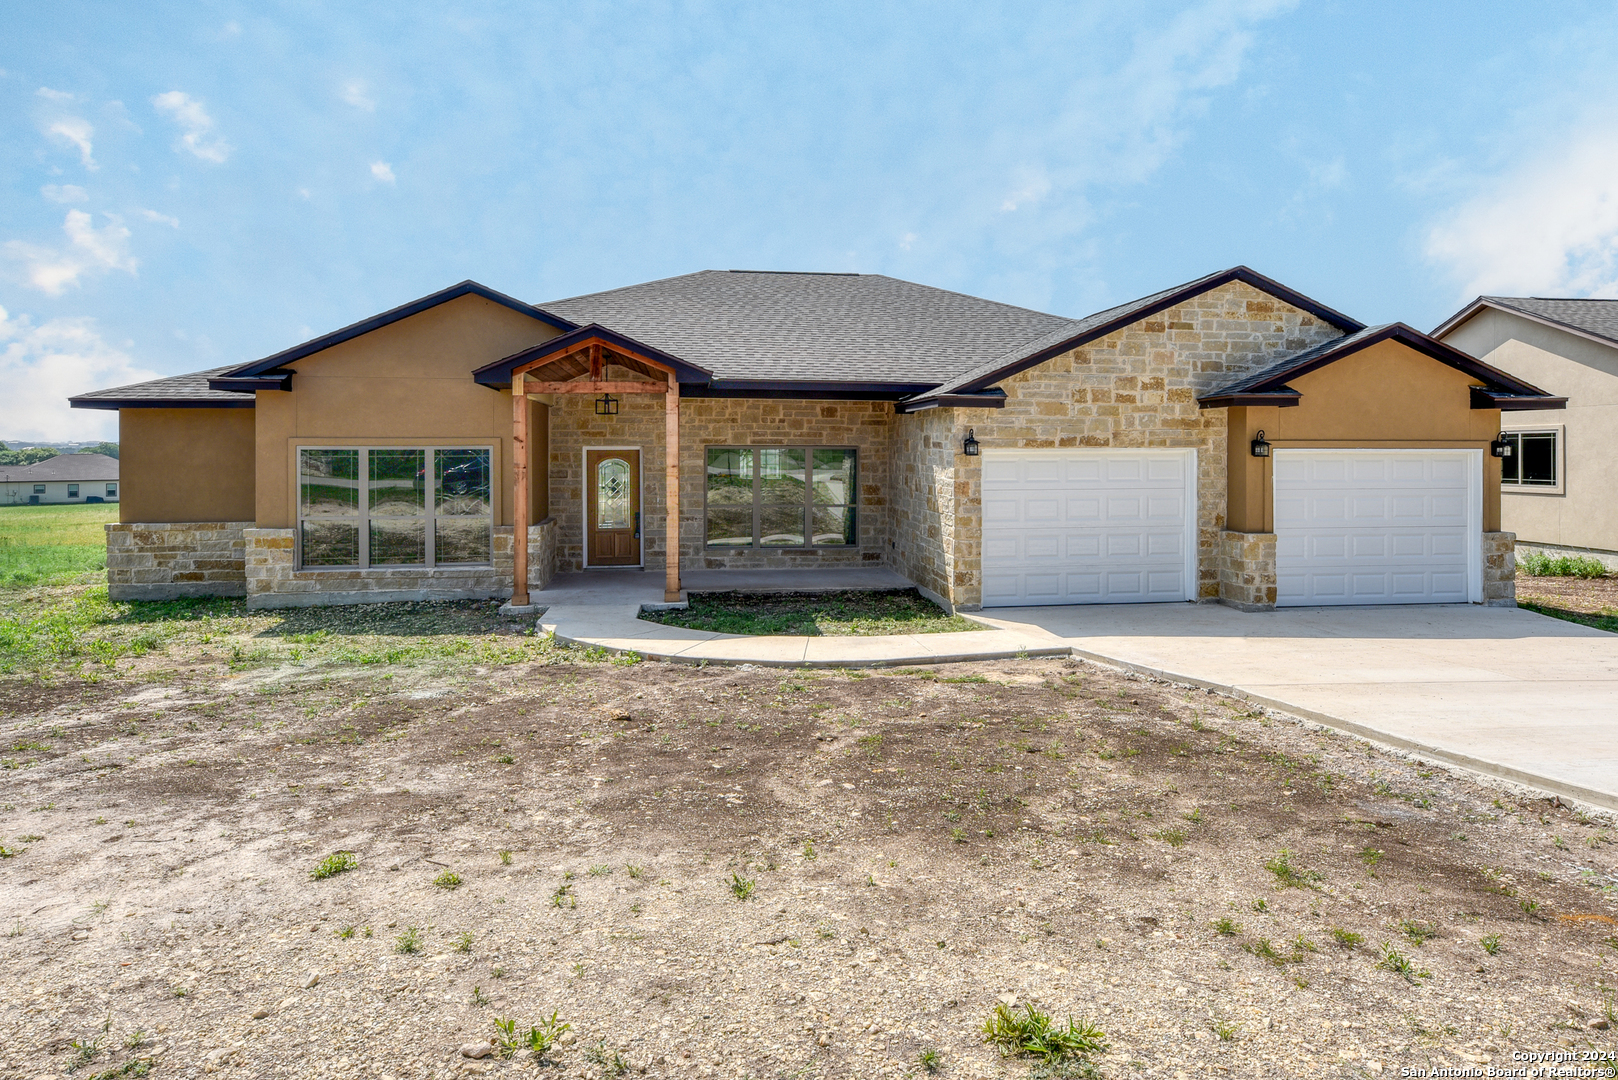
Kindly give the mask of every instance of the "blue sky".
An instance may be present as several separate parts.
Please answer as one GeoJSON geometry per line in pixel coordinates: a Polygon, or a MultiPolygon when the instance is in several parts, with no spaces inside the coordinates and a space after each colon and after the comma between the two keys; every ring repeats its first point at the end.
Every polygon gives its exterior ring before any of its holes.
{"type": "Polygon", "coordinates": [[[1192,4],[1036,3],[250,4],[10,4],[0,56],[0,439],[112,437],[112,415],[66,409],[70,393],[256,358],[468,277],[536,302],[712,267],[875,271],[1075,317],[1240,262],[1364,320],[1433,325],[1476,293],[1618,296],[1618,12],[1609,5],[1216,2],[1192,4]]]}

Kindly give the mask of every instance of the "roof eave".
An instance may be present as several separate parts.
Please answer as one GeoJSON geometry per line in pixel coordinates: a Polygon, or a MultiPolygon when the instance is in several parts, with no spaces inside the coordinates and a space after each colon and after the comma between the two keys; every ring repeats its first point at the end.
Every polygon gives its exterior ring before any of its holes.
{"type": "Polygon", "coordinates": [[[936,408],[976,408],[999,409],[1006,407],[1007,396],[1002,389],[996,387],[986,391],[976,393],[954,394],[945,394],[928,397],[924,396],[910,401],[900,402],[895,411],[899,413],[914,413],[936,408]]]}
{"type": "Polygon", "coordinates": [[[1498,392],[1486,387],[1473,386],[1471,390],[1471,409],[1476,410],[1498,409],[1502,411],[1514,411],[1561,410],[1566,408],[1567,398],[1545,394],[1527,395],[1498,392]]]}
{"type": "Polygon", "coordinates": [[[252,395],[245,395],[239,400],[217,399],[130,398],[69,398],[70,408],[87,409],[114,410],[144,408],[180,409],[201,408],[255,408],[256,402],[252,395]]]}
{"type": "Polygon", "coordinates": [[[1289,387],[1282,387],[1278,390],[1267,392],[1223,394],[1215,393],[1198,399],[1199,408],[1214,408],[1270,406],[1285,407],[1294,407],[1300,404],[1302,395],[1297,391],[1289,387]]]}
{"type": "Polygon", "coordinates": [[[272,370],[257,376],[227,376],[208,379],[209,390],[232,392],[255,392],[260,390],[287,391],[292,390],[292,376],[296,373],[291,370],[272,370]]]}
{"type": "Polygon", "coordinates": [[[1611,348],[1618,348],[1618,340],[1538,313],[1526,311],[1500,302],[1490,297],[1480,297],[1458,312],[1432,331],[1431,336],[1438,339],[1468,321],[1484,308],[1501,312],[1611,348]]]}

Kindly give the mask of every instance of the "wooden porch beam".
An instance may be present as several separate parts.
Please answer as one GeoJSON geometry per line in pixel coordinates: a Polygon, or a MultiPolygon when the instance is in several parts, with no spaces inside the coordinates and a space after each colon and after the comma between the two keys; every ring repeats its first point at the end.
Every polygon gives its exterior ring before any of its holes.
{"type": "Polygon", "coordinates": [[[528,394],[589,394],[593,395],[605,393],[624,394],[664,394],[669,391],[663,383],[632,381],[607,381],[574,380],[561,382],[526,382],[528,394]]]}
{"type": "Polygon", "coordinates": [[[524,390],[525,377],[517,374],[513,377],[512,396],[514,405],[513,422],[513,591],[511,601],[512,606],[525,606],[529,604],[528,576],[528,523],[529,513],[528,450],[528,423],[529,403],[524,390]]]}
{"type": "Polygon", "coordinates": [[[676,374],[670,370],[668,374],[668,391],[665,399],[666,419],[665,451],[666,455],[666,566],[665,603],[679,602],[681,593],[680,556],[679,386],[676,374]]]}

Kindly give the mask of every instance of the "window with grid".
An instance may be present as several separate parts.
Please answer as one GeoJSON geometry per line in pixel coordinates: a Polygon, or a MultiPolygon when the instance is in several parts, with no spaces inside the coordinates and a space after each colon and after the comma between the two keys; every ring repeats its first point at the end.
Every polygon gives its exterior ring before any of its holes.
{"type": "Polygon", "coordinates": [[[709,548],[746,547],[758,548],[851,546],[857,544],[857,455],[854,449],[803,447],[710,447],[706,453],[705,514],[705,543],[709,548]]]}
{"type": "Polygon", "coordinates": [[[1512,452],[1502,460],[1502,484],[1519,487],[1555,487],[1558,483],[1558,430],[1505,432],[1501,435],[1512,452]]]}
{"type": "Polygon", "coordinates": [[[302,567],[424,567],[489,564],[492,556],[491,448],[299,448],[299,562],[302,567]]]}

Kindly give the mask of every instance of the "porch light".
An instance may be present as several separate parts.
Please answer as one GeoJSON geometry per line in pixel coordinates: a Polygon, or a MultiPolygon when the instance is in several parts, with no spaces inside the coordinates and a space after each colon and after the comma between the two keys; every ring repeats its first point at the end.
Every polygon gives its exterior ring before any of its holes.
{"type": "Polygon", "coordinates": [[[1257,437],[1251,441],[1251,455],[1259,458],[1268,458],[1271,454],[1271,445],[1265,438],[1265,431],[1261,428],[1257,433],[1257,437]]]}
{"type": "Polygon", "coordinates": [[[1505,433],[1501,431],[1490,445],[1491,455],[1497,458],[1508,458],[1512,456],[1512,444],[1505,438],[1505,433]]]}
{"type": "Polygon", "coordinates": [[[612,416],[618,414],[619,400],[608,394],[604,393],[601,397],[595,400],[595,414],[599,416],[612,416]]]}
{"type": "Polygon", "coordinates": [[[963,453],[967,456],[980,456],[980,445],[974,434],[974,429],[970,428],[963,444],[963,453]]]}

